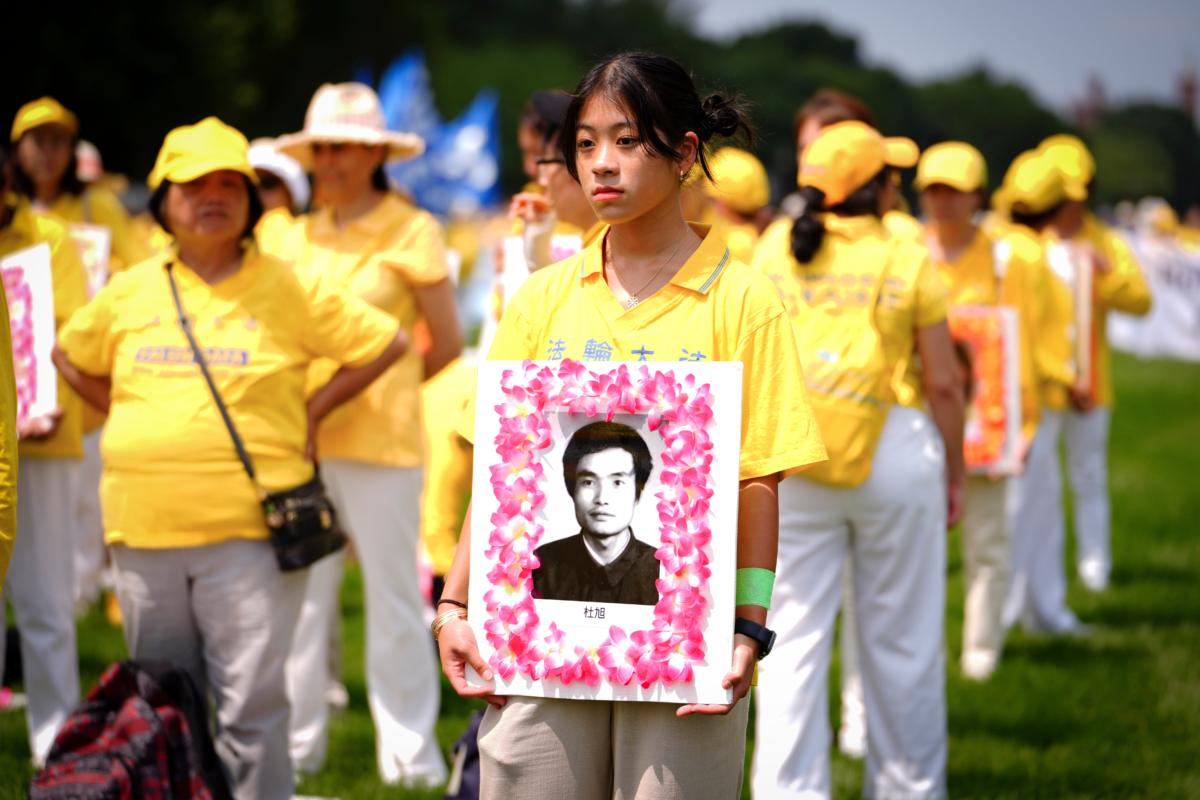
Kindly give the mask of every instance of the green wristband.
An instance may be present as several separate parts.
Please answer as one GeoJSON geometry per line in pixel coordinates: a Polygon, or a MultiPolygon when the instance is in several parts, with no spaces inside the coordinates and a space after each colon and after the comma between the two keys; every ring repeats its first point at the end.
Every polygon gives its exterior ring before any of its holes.
{"type": "Polygon", "coordinates": [[[749,567],[736,570],[736,605],[756,605],[769,610],[775,579],[775,572],[764,568],[749,567]]]}

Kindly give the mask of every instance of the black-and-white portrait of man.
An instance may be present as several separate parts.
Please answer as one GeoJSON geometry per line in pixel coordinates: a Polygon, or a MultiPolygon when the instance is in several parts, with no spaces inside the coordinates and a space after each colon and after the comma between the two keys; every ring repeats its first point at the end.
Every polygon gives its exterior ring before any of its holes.
{"type": "Polygon", "coordinates": [[[655,583],[660,573],[654,547],[635,538],[632,528],[634,513],[654,466],[649,446],[634,428],[618,422],[597,422],[582,426],[570,437],[563,455],[563,472],[566,489],[572,499],[579,533],[542,545],[535,552],[541,566],[532,573],[535,597],[557,600],[654,605],[659,599],[655,583]]]}

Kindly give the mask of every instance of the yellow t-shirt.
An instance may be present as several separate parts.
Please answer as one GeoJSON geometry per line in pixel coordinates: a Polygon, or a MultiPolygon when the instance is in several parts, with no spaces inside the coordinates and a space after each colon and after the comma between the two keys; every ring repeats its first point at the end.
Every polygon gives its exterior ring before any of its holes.
{"type": "Polygon", "coordinates": [[[112,377],[111,407],[101,446],[104,465],[101,493],[106,541],[144,548],[190,547],[238,538],[263,539],[267,534],[257,496],[237,457],[230,437],[178,323],[164,265],[172,263],[183,306],[194,322],[195,337],[204,349],[215,380],[264,487],[268,492],[290,488],[311,479],[313,467],[304,457],[307,429],[304,395],[308,365],[319,356],[356,366],[376,359],[397,334],[395,321],[354,297],[320,282],[304,286],[288,264],[250,249],[238,273],[210,287],[171,252],[154,257],[118,275],[61,330],[59,344],[73,364],[86,373],[112,377]]]}
{"type": "Polygon", "coordinates": [[[48,211],[67,224],[84,223],[106,226],[111,232],[112,238],[109,265],[109,274],[115,274],[149,257],[151,250],[142,233],[133,223],[129,215],[116,196],[106,189],[90,186],[79,196],[64,193],[59,196],[48,211]]]}
{"type": "Polygon", "coordinates": [[[970,244],[953,262],[935,261],[941,277],[946,284],[949,303],[953,306],[968,305],[1004,305],[1015,309],[1018,318],[1019,376],[1022,416],[1022,434],[1032,440],[1040,414],[1041,404],[1035,354],[1038,337],[1038,322],[1042,315],[1045,294],[1046,268],[1039,248],[1031,242],[1014,237],[995,237],[979,229],[970,244]]]}
{"type": "Polygon", "coordinates": [[[867,304],[883,259],[890,255],[892,259],[881,291],[875,317],[886,361],[893,376],[892,387],[897,403],[914,408],[922,408],[924,401],[918,374],[914,371],[916,330],[944,321],[947,316],[946,290],[923,244],[904,236],[896,245],[895,238],[879,218],[871,216],[843,217],[825,215],[826,235],[816,256],[809,264],[799,265],[791,254],[791,220],[778,220],[769,226],[755,253],[754,267],[773,281],[798,336],[803,337],[810,307],[819,304],[867,304]]]}
{"type": "MultiPolygon", "coordinates": [[[[410,335],[420,315],[413,288],[432,285],[448,278],[445,244],[436,219],[391,192],[370,212],[339,230],[329,210],[320,210],[299,219],[281,252],[274,253],[294,264],[304,282],[320,279],[355,294],[395,318],[410,335]]],[[[421,423],[419,387],[423,379],[422,356],[414,347],[360,395],[332,412],[321,427],[317,447],[322,458],[337,458],[395,467],[413,467],[422,464],[421,423]]],[[[335,367],[324,362],[315,364],[309,386],[322,385],[335,367]]]]}
{"type": "Polygon", "coordinates": [[[794,341],[784,311],[769,283],[732,258],[723,242],[703,226],[694,226],[704,241],[665,287],[627,311],[611,292],[602,272],[604,234],[596,238],[582,253],[533,274],[506,309],[488,357],[493,360],[551,359],[568,358],[583,361],[739,361],[744,364],[740,473],[741,480],[779,473],[786,475],[828,458],[809,403],[794,341]]]}
{"type": "Polygon", "coordinates": [[[922,239],[924,232],[922,224],[913,216],[903,211],[897,210],[891,210],[884,213],[882,220],[884,226],[893,237],[917,241],[922,239]]]}
{"type": "Polygon", "coordinates": [[[298,220],[288,209],[280,207],[266,211],[257,224],[255,230],[255,237],[261,250],[266,253],[278,253],[285,252],[288,246],[288,241],[298,220]]]}
{"type": "MultiPolygon", "coordinates": [[[[7,255],[44,242],[51,247],[51,272],[56,329],[60,329],[66,321],[86,300],[86,275],[75,244],[63,224],[49,215],[34,211],[24,199],[16,201],[10,224],[0,231],[0,255],[7,255]]],[[[19,446],[20,457],[82,458],[83,402],[60,375],[57,382],[58,406],[64,411],[57,430],[49,439],[41,441],[22,441],[19,446]]]]}
{"type": "Polygon", "coordinates": [[[17,485],[18,455],[17,450],[16,416],[17,409],[16,398],[15,373],[12,361],[12,348],[7,303],[2,282],[0,282],[0,590],[2,590],[14,543],[16,527],[17,485]]]}
{"type": "Polygon", "coordinates": [[[1149,287],[1133,252],[1118,232],[1110,228],[1089,213],[1085,216],[1083,228],[1077,239],[1087,242],[1109,263],[1110,271],[1106,274],[1096,274],[1094,289],[1094,322],[1096,334],[1096,352],[1094,362],[1097,403],[1110,408],[1114,400],[1111,372],[1111,355],[1106,330],[1108,310],[1116,310],[1129,314],[1142,315],[1150,311],[1151,297],[1149,287]]]}

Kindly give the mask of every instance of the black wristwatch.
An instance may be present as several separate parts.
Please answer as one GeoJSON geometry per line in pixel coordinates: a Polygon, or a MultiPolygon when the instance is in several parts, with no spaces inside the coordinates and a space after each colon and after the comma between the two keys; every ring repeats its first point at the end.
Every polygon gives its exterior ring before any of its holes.
{"type": "Polygon", "coordinates": [[[768,628],[744,617],[735,617],[734,634],[742,634],[755,640],[760,645],[757,657],[760,661],[770,653],[776,640],[776,633],[768,628]]]}

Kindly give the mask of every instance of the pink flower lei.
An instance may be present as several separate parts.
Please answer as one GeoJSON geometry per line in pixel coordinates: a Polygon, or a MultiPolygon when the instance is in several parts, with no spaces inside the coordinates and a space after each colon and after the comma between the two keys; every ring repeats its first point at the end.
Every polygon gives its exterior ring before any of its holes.
{"type": "Polygon", "coordinates": [[[703,625],[709,603],[708,585],[712,534],[708,521],[712,491],[709,485],[712,443],[708,432],[713,416],[709,385],[696,386],[692,374],[678,380],[672,371],[654,371],[643,365],[635,378],[625,363],[608,370],[593,370],[577,361],[565,360],[551,367],[526,361],[520,370],[505,370],[501,383],[504,402],[495,407],[501,423],[495,442],[499,463],[491,468],[491,485],[499,507],[492,515],[486,555],[489,560],[486,636],[494,651],[488,663],[506,680],[519,673],[535,680],[557,679],[564,684],[579,682],[596,687],[602,678],[621,685],[690,683],[705,656],[703,625]],[[532,572],[541,565],[534,553],[545,530],[535,519],[546,498],[540,487],[545,476],[538,454],[551,446],[551,428],[546,414],[555,410],[611,420],[616,413],[647,414],[649,427],[663,436],[661,488],[656,495],[661,541],[656,556],[663,566],[651,629],[628,633],[613,625],[606,639],[593,647],[570,642],[555,624],[542,629],[532,594],[532,572]]]}

